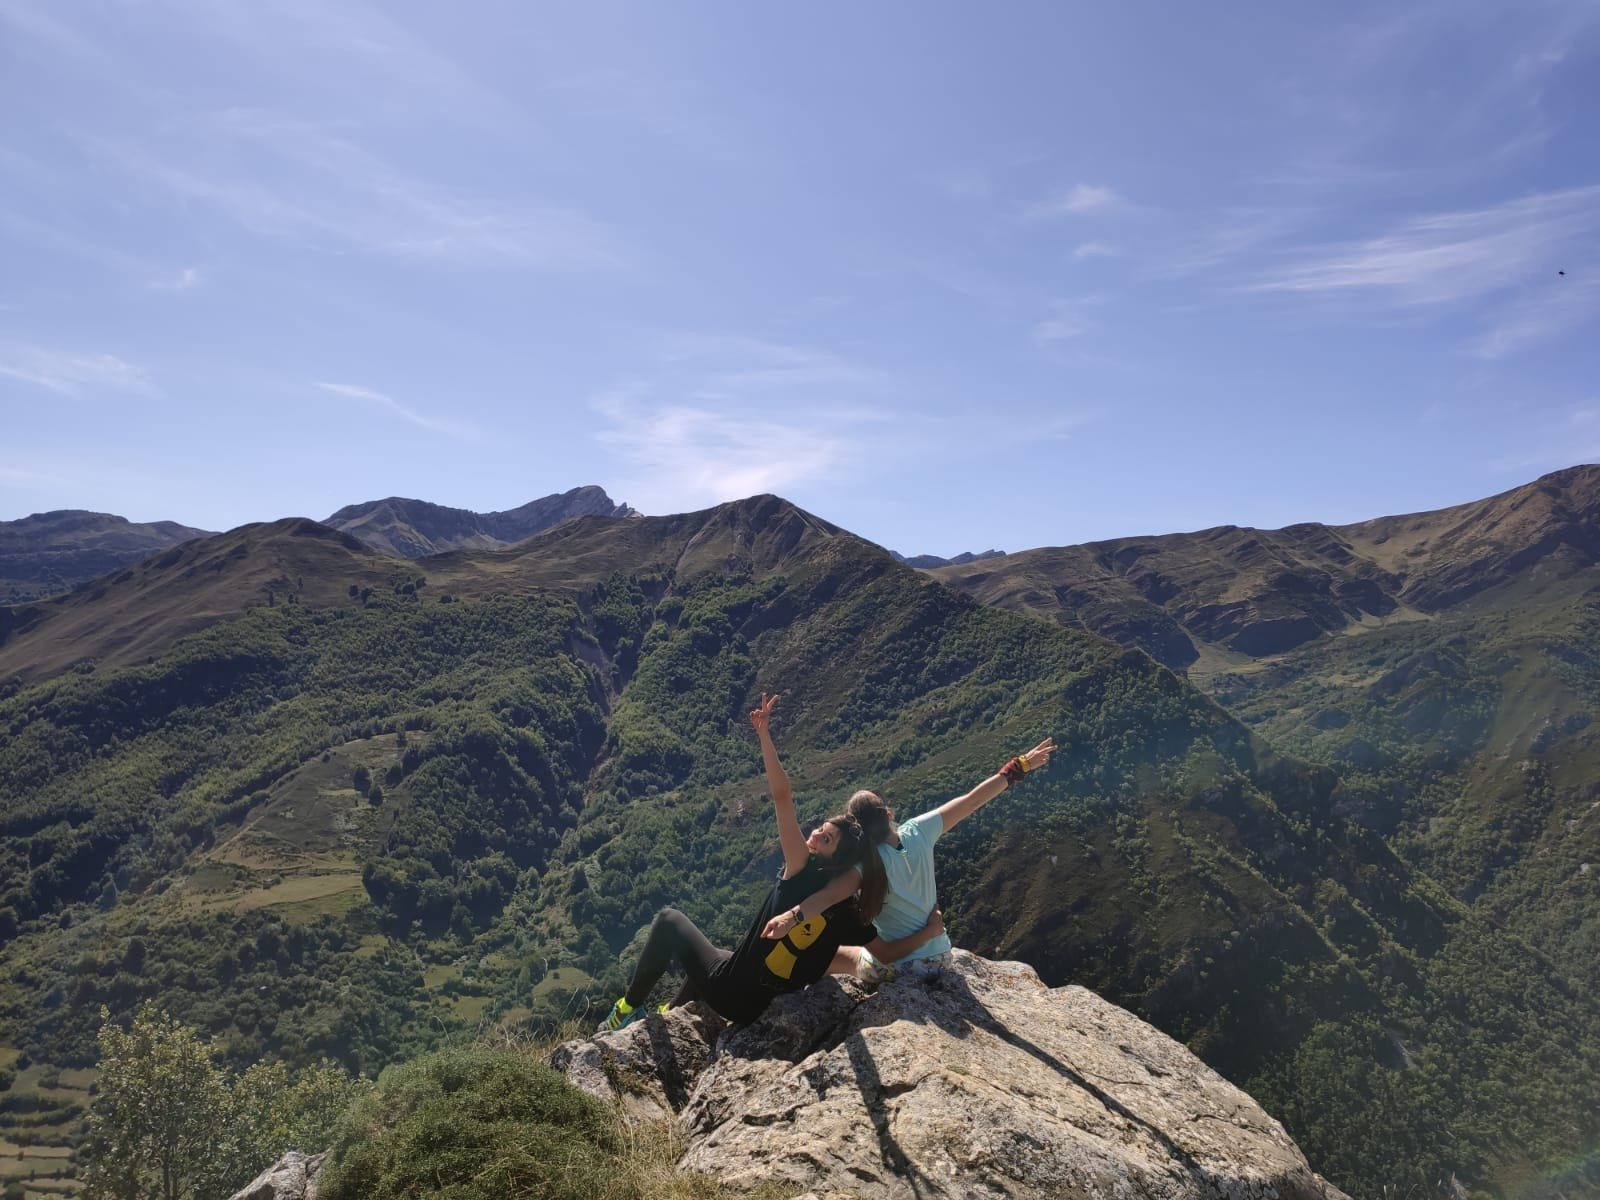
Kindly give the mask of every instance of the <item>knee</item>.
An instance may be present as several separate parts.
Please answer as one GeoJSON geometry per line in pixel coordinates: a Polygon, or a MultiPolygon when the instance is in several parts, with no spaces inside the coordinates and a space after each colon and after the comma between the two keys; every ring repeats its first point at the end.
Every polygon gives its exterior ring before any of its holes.
{"type": "Polygon", "coordinates": [[[660,909],[657,914],[655,920],[659,923],[676,923],[684,919],[682,912],[674,907],[667,906],[660,909]]]}

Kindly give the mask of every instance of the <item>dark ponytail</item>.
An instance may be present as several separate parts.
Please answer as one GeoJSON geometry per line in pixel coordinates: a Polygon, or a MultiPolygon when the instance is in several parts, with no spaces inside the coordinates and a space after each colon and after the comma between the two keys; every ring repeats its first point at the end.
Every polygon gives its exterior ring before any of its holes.
{"type": "Polygon", "coordinates": [[[870,793],[857,793],[844,813],[826,819],[823,823],[833,825],[838,835],[838,844],[825,866],[831,876],[851,869],[859,871],[863,882],[853,898],[860,920],[871,922],[881,911],[887,891],[887,878],[877,847],[888,837],[889,827],[886,806],[870,793]],[[877,811],[864,811],[859,817],[854,810],[859,796],[871,796],[880,807],[877,811]]]}
{"type": "Polygon", "coordinates": [[[865,845],[860,867],[862,879],[858,902],[861,919],[871,921],[881,912],[887,891],[888,881],[877,847],[887,841],[892,831],[887,804],[872,791],[862,790],[852,796],[846,807],[846,816],[856,822],[863,831],[865,845]]]}

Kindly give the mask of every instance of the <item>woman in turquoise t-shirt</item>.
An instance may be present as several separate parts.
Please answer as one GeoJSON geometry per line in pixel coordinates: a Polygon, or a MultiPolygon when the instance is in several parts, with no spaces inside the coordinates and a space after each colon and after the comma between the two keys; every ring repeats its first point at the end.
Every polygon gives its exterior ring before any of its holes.
{"type": "Polygon", "coordinates": [[[867,944],[885,958],[900,958],[943,930],[937,918],[923,920],[910,937],[891,941],[879,937],[873,924],[885,887],[871,836],[845,814],[822,821],[807,837],[797,820],[791,787],[770,734],[770,714],[779,697],[763,693],[757,709],[749,714],[760,743],[785,864],[744,939],[732,951],[715,947],[688,917],[675,908],[663,908],[653,923],[626,991],[600,1025],[601,1032],[620,1029],[646,1014],[646,1002],[660,977],[676,963],[687,976],[673,1006],[698,998],[730,1021],[747,1023],[756,1019],[776,995],[796,990],[824,977],[840,946],[867,944]],[[769,916],[782,907],[785,928],[782,934],[765,934],[769,916]]]}
{"type": "MultiPolygon", "coordinates": [[[[871,840],[878,841],[877,851],[888,881],[882,908],[873,920],[883,939],[893,940],[924,928],[938,910],[933,848],[940,837],[1028,773],[1046,765],[1055,748],[1051,737],[1011,760],[969,792],[896,827],[894,811],[875,792],[857,791],[846,806],[846,815],[858,822],[871,840]]],[[[842,946],[829,969],[832,974],[854,974],[864,982],[880,983],[903,969],[930,976],[949,964],[951,945],[948,936],[941,932],[900,959],[886,963],[864,947],[842,946]]],[[[767,937],[782,937],[793,922],[786,912],[771,919],[763,933],[767,937]]],[[[807,910],[829,900],[830,887],[806,903],[807,910]]]]}

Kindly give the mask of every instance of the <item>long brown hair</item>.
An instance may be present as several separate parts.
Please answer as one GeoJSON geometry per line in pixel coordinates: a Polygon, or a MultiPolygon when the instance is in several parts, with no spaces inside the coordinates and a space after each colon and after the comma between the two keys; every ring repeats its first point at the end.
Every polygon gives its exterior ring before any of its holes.
{"type": "Polygon", "coordinates": [[[854,899],[859,918],[864,921],[872,921],[881,911],[887,889],[887,878],[877,848],[887,835],[888,825],[886,814],[868,815],[867,820],[861,820],[847,808],[846,812],[826,819],[822,824],[833,824],[838,835],[838,843],[833,854],[827,861],[828,873],[836,875],[852,867],[860,871],[862,883],[854,899]]]}
{"type": "Polygon", "coordinates": [[[861,867],[863,880],[860,892],[860,908],[863,919],[869,921],[876,917],[882,909],[888,886],[887,877],[877,847],[887,841],[892,831],[888,806],[879,796],[868,790],[860,790],[852,795],[846,807],[846,816],[859,825],[868,844],[861,867]]]}

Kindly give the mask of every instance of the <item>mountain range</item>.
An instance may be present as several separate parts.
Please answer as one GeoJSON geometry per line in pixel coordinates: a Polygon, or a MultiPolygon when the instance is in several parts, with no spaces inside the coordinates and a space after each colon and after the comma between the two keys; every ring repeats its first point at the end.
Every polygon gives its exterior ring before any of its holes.
{"type": "Polygon", "coordinates": [[[1340,813],[1384,835],[1408,860],[1566,966],[1587,989],[1600,989],[1600,913],[1595,876],[1600,869],[1600,725],[1600,660],[1595,635],[1600,625],[1600,466],[1575,466],[1472,504],[1342,526],[1298,525],[1277,532],[1234,528],[1040,550],[932,572],[940,581],[982,601],[1094,631],[1151,653],[1187,677],[1276,747],[1341,771],[1340,813]]]}
{"type": "Polygon", "coordinates": [[[919,572],[837,526],[770,495],[672,517],[581,515],[510,546],[399,559],[331,527],[295,518],[190,541],[55,598],[0,611],[0,971],[0,1057],[34,1062],[10,1086],[57,1101],[63,1119],[26,1125],[33,1140],[73,1137],[70,1087],[39,1090],[41,1068],[69,1081],[92,1062],[95,1013],[154,999],[223,1040],[240,1059],[328,1055],[369,1071],[432,1044],[442,1032],[544,1025],[610,1001],[655,909],[676,903],[720,938],[734,939],[777,854],[744,712],[759,691],[781,691],[779,736],[806,820],[824,815],[856,786],[880,787],[905,816],[960,792],[1046,732],[1064,746],[1054,765],[956,830],[940,853],[941,895],[956,940],[987,955],[1028,960],[1048,983],[1081,982],[1179,1038],[1283,1120],[1317,1169],[1354,1195],[1429,1190],[1452,1174],[1475,1187],[1508,1189],[1584,1152],[1600,1129],[1597,916],[1590,707],[1596,700],[1593,468],[1578,468],[1458,512],[1265,534],[1237,529],[996,557],[919,572]],[[1317,631],[1274,650],[1275,622],[1317,631]]]}
{"type": "Polygon", "coordinates": [[[60,510],[0,523],[0,593],[7,603],[25,602],[62,592],[79,583],[102,576],[187,540],[211,535],[206,531],[167,521],[137,524],[119,516],[76,510],[60,510]]]}
{"type": "Polygon", "coordinates": [[[1173,669],[1214,669],[1288,652],[1326,635],[1427,620],[1473,602],[1513,607],[1583,591],[1600,550],[1600,467],[1580,465],[1473,504],[1340,526],[1304,523],[1273,531],[1226,526],[1184,534],[1127,538],[997,556],[944,567],[936,578],[983,601],[1078,626],[1142,649],[1173,669]]]}
{"type": "Polygon", "coordinates": [[[585,515],[628,517],[641,515],[626,504],[613,502],[601,487],[585,486],[542,498],[508,511],[484,513],[442,506],[422,501],[396,497],[343,507],[322,523],[350,534],[376,549],[403,558],[419,558],[456,549],[499,549],[532,536],[563,521],[585,515]]]}
{"type": "MultiPolygon", "coordinates": [[[[55,595],[193,539],[215,536],[213,532],[167,521],[136,524],[121,516],[77,510],[58,510],[0,523],[0,595],[8,605],[25,603],[55,595]]],[[[625,503],[612,501],[601,487],[590,485],[543,497],[508,511],[481,513],[397,496],[345,506],[320,523],[351,535],[380,552],[402,558],[420,558],[457,549],[501,549],[578,516],[636,517],[642,514],[625,503]]],[[[981,554],[964,553],[951,558],[922,554],[909,559],[895,553],[896,560],[926,568],[961,564],[1000,554],[992,549],[981,554]]]]}

